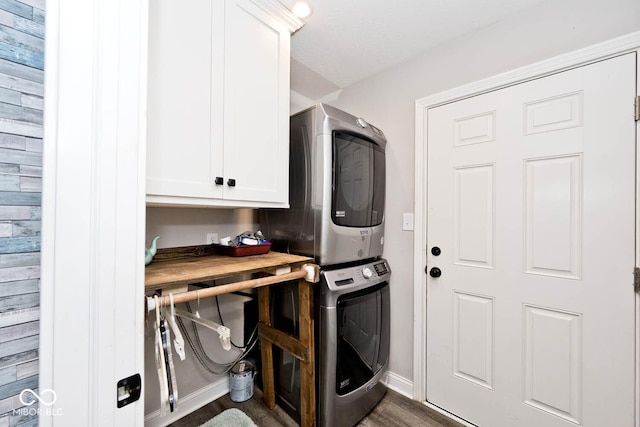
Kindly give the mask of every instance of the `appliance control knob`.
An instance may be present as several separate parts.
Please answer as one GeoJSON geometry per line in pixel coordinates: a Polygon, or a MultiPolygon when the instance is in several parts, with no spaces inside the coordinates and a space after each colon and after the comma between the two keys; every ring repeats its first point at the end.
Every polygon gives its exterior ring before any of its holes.
{"type": "Polygon", "coordinates": [[[373,272],[370,267],[365,267],[362,269],[362,273],[364,277],[364,278],[369,279],[373,277],[373,272]]]}

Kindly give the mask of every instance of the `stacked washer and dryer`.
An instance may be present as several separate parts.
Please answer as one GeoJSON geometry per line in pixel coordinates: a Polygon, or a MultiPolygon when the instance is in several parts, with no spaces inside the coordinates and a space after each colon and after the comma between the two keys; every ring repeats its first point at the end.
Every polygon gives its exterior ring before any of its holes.
{"type": "MultiPolygon", "coordinates": [[[[277,250],[313,257],[321,269],[321,280],[315,294],[317,413],[319,426],[353,426],[371,410],[385,394],[386,388],[379,380],[388,366],[389,344],[389,282],[391,271],[386,260],[382,258],[384,238],[385,168],[385,137],[382,131],[364,120],[324,104],[318,104],[291,117],[290,130],[290,210],[263,210],[260,214],[261,229],[277,250]]],[[[278,403],[294,417],[299,419],[299,365],[297,359],[285,352],[274,348],[276,371],[276,391],[278,403]]],[[[274,294],[272,319],[279,326],[297,335],[297,287],[293,284],[278,289],[274,294]]]]}

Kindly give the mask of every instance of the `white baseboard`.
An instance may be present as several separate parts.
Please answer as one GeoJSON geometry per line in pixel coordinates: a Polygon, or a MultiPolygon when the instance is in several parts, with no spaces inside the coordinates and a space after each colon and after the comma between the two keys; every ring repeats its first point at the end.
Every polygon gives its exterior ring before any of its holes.
{"type": "Polygon", "coordinates": [[[414,398],[413,382],[397,374],[390,371],[386,371],[383,375],[382,382],[389,388],[411,399],[415,399],[414,398]]]}
{"type": "Polygon", "coordinates": [[[162,417],[159,409],[145,416],[144,421],[145,427],[164,427],[189,414],[207,404],[223,396],[229,392],[229,377],[225,376],[217,381],[194,392],[184,397],[179,398],[177,409],[171,413],[167,413],[162,417]]]}

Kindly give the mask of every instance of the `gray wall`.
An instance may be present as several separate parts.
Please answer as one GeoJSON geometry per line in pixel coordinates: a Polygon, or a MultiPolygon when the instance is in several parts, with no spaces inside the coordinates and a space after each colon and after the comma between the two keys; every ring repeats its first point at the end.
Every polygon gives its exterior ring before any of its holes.
{"type": "Polygon", "coordinates": [[[509,18],[428,51],[414,59],[344,89],[337,100],[331,103],[380,127],[387,134],[387,184],[385,254],[393,271],[391,287],[391,340],[390,371],[412,381],[413,373],[413,232],[402,231],[402,212],[414,212],[414,112],[416,99],[469,83],[635,31],[640,30],[640,0],[548,0],[509,18]]]}
{"type": "Polygon", "coordinates": [[[146,212],[146,244],[149,245],[154,236],[161,236],[157,242],[158,248],[176,247],[206,244],[206,234],[211,233],[218,233],[219,238],[228,237],[233,237],[245,231],[256,231],[259,227],[257,220],[257,211],[245,208],[235,209],[187,208],[163,207],[147,207],[146,212]]]}
{"type": "Polygon", "coordinates": [[[0,426],[37,425],[37,416],[18,409],[24,406],[19,399],[20,392],[27,388],[38,389],[38,378],[40,243],[42,159],[43,83],[45,0],[1,0],[0,5],[0,426]]]}

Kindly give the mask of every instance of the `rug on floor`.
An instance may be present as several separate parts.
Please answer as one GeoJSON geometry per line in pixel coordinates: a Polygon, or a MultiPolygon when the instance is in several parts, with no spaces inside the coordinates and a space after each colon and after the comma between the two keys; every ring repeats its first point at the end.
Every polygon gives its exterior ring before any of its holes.
{"type": "Polygon", "coordinates": [[[240,410],[235,408],[231,408],[224,411],[203,424],[198,427],[257,427],[250,417],[240,410]]]}

